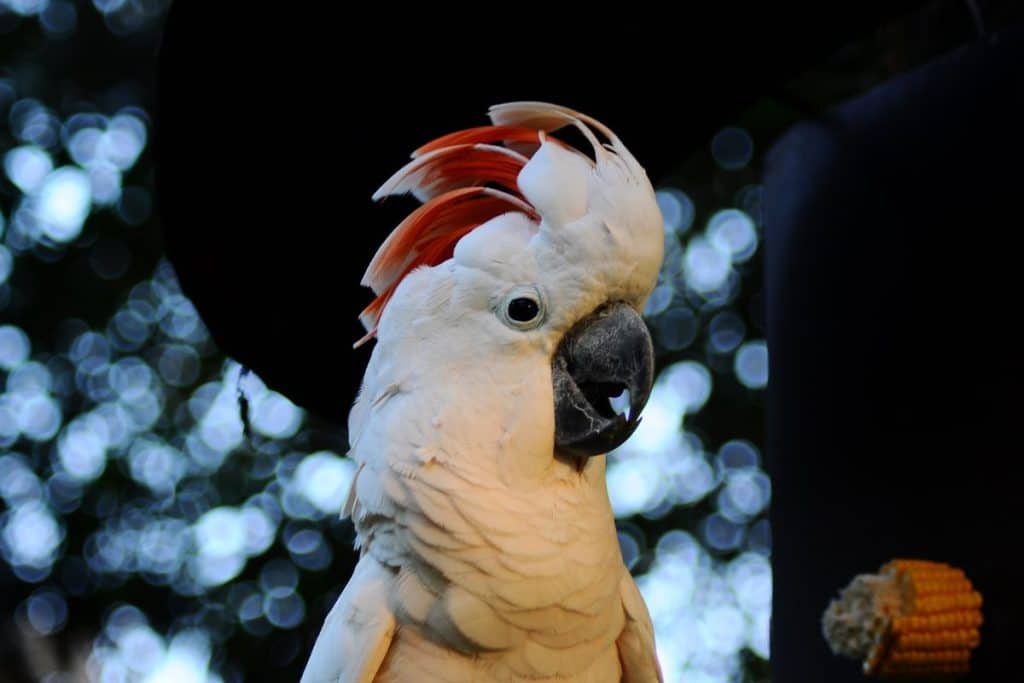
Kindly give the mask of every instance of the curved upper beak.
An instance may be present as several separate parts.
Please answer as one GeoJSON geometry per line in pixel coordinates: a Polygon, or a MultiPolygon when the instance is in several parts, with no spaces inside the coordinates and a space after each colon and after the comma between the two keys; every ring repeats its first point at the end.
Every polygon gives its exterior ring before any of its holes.
{"type": "Polygon", "coordinates": [[[557,451],[573,456],[582,457],[606,453],[622,444],[634,432],[640,421],[640,412],[647,402],[653,383],[654,356],[651,338],[645,324],[639,314],[625,303],[617,302],[603,306],[575,325],[563,338],[552,360],[552,375],[555,409],[555,443],[557,451]],[[621,413],[616,411],[611,399],[623,396],[628,391],[628,411],[621,413]]]}

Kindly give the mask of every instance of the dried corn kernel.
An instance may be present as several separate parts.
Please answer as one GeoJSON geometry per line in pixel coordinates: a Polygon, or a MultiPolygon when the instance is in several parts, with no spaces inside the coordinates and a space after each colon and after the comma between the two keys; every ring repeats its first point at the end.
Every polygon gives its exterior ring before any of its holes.
{"type": "Polygon", "coordinates": [[[862,660],[865,674],[894,679],[935,678],[952,678],[968,672],[971,652],[980,643],[981,610],[982,598],[962,571],[947,564],[922,560],[901,559],[886,563],[877,574],[859,575],[826,610],[823,620],[825,636],[834,652],[862,660]]]}

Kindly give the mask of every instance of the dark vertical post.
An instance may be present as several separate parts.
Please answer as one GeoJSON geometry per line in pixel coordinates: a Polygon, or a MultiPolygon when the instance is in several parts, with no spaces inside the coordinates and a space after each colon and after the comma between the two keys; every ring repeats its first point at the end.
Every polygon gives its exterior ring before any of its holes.
{"type": "Polygon", "coordinates": [[[789,683],[862,681],[856,665],[833,657],[822,638],[819,618],[831,598],[857,573],[872,571],[893,557],[916,557],[951,562],[965,569],[985,598],[985,624],[971,682],[1013,679],[1024,592],[1014,585],[1021,573],[1016,562],[1023,482],[1016,461],[1021,448],[1021,415],[1024,362],[1019,331],[1024,211],[1024,32],[1016,30],[973,44],[839,107],[822,121],[799,125],[779,144],[771,158],[765,188],[767,322],[770,359],[768,458],[773,484],[773,556],[775,579],[772,655],[773,680],[789,683]]]}

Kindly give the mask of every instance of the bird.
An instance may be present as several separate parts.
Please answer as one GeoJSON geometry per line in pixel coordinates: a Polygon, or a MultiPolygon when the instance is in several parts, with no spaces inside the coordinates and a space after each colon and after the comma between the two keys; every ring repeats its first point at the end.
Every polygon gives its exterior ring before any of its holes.
{"type": "Polygon", "coordinates": [[[357,344],[374,343],[358,396],[348,416],[350,453],[358,466],[342,514],[353,520],[360,560],[326,619],[303,672],[302,683],[373,683],[462,681],[632,683],[662,681],[648,608],[622,557],[605,480],[605,456],[634,433],[654,382],[654,351],[642,313],[663,261],[664,223],[647,173],[612,130],[590,116],[559,105],[524,101],[491,106],[490,124],[449,133],[426,144],[373,195],[376,200],[409,193],[423,203],[396,226],[373,256],[362,281],[376,296],[359,317],[367,333],[357,344]]]}

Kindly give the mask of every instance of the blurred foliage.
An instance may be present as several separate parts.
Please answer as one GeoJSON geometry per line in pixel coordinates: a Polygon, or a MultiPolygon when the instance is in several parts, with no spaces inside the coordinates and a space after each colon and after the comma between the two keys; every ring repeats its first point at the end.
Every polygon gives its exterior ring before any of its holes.
{"type": "MultiPolygon", "coordinates": [[[[156,49],[167,0],[0,0],[0,159],[0,582],[3,610],[0,678],[7,680],[149,680],[190,681],[297,679],[320,625],[354,563],[352,526],[336,517],[354,469],[333,426],[314,420],[219,353],[162,256],[159,216],[153,212],[153,163],[149,153],[156,49]]],[[[640,432],[609,459],[609,485],[625,559],[638,578],[656,623],[660,655],[669,681],[767,681],[770,534],[766,517],[771,484],[761,467],[763,388],[768,377],[760,286],[760,172],[765,150],[787,126],[951,46],[973,28],[959,3],[938,3],[930,11],[866,38],[747,109],[661,183],[658,198],[666,218],[666,264],[647,311],[662,371],[640,432]]]]}

